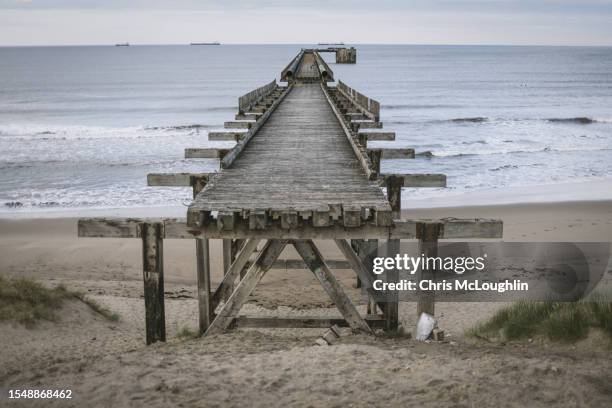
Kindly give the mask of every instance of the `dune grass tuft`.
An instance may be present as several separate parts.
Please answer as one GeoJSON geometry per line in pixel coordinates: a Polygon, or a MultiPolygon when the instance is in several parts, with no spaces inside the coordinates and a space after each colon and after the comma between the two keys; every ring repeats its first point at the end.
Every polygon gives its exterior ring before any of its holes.
{"type": "Polygon", "coordinates": [[[119,315],[111,312],[80,292],[71,291],[62,285],[58,285],[54,288],[48,288],[31,279],[24,278],[8,279],[0,276],[0,321],[14,321],[30,328],[34,326],[38,320],[56,321],[59,319],[58,312],[64,301],[70,299],[78,299],[85,303],[93,310],[111,321],[119,321],[119,315]]]}
{"type": "Polygon", "coordinates": [[[467,335],[480,338],[503,338],[509,340],[516,340],[534,337],[539,335],[544,336],[553,341],[572,343],[587,337],[590,328],[602,329],[612,340],[612,302],[600,295],[593,295],[589,299],[578,302],[531,302],[521,301],[499,311],[488,320],[467,331],[467,335]]]}
{"type": "Polygon", "coordinates": [[[188,327],[184,327],[177,333],[177,337],[184,340],[198,338],[196,337],[199,337],[199,333],[193,330],[188,327]]]}

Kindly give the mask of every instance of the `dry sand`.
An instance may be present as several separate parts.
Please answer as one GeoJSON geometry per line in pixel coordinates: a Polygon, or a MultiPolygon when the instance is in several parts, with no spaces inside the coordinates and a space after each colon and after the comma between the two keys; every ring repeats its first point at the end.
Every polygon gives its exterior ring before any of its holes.
{"type": "MultiPolygon", "coordinates": [[[[347,330],[338,344],[328,347],[312,346],[321,329],[237,330],[214,337],[186,340],[175,337],[179,329],[197,327],[193,242],[166,240],[164,246],[166,289],[166,318],[169,343],[144,347],[144,310],[142,296],[140,244],[136,239],[77,239],[75,218],[29,220],[0,220],[0,273],[6,276],[29,276],[50,285],[64,283],[67,287],[88,292],[92,298],[122,316],[120,322],[109,322],[76,300],[64,306],[60,323],[42,322],[33,330],[5,323],[0,324],[0,406],[405,406],[409,405],[442,406],[559,406],[608,406],[612,401],[612,358],[600,342],[590,340],[574,347],[545,344],[520,343],[504,345],[475,342],[462,336],[464,330],[493,313],[501,304],[481,303],[439,303],[436,310],[442,327],[450,337],[446,343],[420,343],[404,338],[385,338],[350,334],[347,330]],[[72,401],[8,401],[6,389],[73,389],[72,401]]],[[[406,211],[405,217],[502,218],[505,241],[612,241],[612,202],[578,202],[572,203],[514,205],[406,211]]],[[[308,315],[337,315],[316,280],[306,270],[275,270],[268,273],[242,312],[263,315],[301,314],[308,315]]],[[[350,271],[338,271],[338,276],[352,298],[363,304],[359,291],[353,288],[354,278],[350,271]]],[[[408,329],[414,325],[414,304],[401,304],[401,318],[408,329]]],[[[337,250],[327,244],[322,252],[329,258],[342,259],[337,250]]],[[[217,255],[213,264],[213,284],[222,277],[217,255]]],[[[219,247],[214,242],[213,251],[218,254],[219,247]]]]}

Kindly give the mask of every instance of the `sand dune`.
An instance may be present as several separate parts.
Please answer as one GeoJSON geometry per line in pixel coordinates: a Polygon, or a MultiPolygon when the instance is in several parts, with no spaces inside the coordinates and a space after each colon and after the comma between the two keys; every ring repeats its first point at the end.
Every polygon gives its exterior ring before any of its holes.
{"type": "MultiPolygon", "coordinates": [[[[414,405],[435,406],[546,406],[553,405],[604,406],[611,401],[612,363],[607,348],[592,340],[576,346],[524,343],[504,345],[478,342],[463,337],[464,330],[503,305],[491,303],[438,303],[436,311],[448,340],[443,343],[419,343],[408,339],[353,335],[345,330],[338,344],[326,348],[312,345],[322,329],[236,330],[217,336],[187,340],[175,337],[183,327],[197,328],[193,242],[166,240],[164,253],[166,265],[166,314],[168,343],[145,347],[140,251],[139,240],[77,239],[75,219],[38,220],[0,221],[0,272],[6,276],[29,276],[50,285],[62,282],[72,289],[84,290],[96,301],[121,315],[120,322],[109,322],[77,300],[64,306],[59,323],[41,322],[34,330],[5,323],[0,324],[0,387],[5,397],[7,389],[73,389],[72,401],[12,401],[9,406],[402,406],[414,405]]],[[[501,217],[504,221],[506,241],[612,241],[612,203],[593,202],[422,210],[408,211],[406,217],[501,217]]],[[[302,314],[307,315],[337,314],[311,274],[303,270],[273,270],[266,276],[243,311],[260,315],[302,314]]],[[[353,288],[354,276],[349,270],[337,274],[350,295],[364,308],[360,292],[353,288]]],[[[401,304],[401,322],[410,331],[416,317],[414,303],[401,304]]],[[[214,285],[222,277],[218,255],[213,265],[214,285]]],[[[335,248],[324,246],[324,256],[341,259],[335,248]]],[[[214,242],[213,252],[218,254],[219,246],[214,242]]]]}

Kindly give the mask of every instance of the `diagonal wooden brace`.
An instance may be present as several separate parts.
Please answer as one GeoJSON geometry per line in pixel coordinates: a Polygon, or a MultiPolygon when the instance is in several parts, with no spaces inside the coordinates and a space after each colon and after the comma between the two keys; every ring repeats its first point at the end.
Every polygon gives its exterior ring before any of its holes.
{"type": "Polygon", "coordinates": [[[298,240],[293,243],[297,251],[304,260],[334,303],[351,328],[354,330],[372,333],[371,329],[367,323],[361,316],[332,273],[325,263],[325,261],[312,240],[298,240]]]}
{"type": "Polygon", "coordinates": [[[285,247],[288,241],[286,240],[269,240],[260,253],[257,259],[249,269],[243,278],[237,286],[228,300],[223,306],[214,320],[209,327],[205,334],[206,335],[220,332],[226,329],[232,322],[256,286],[267,271],[271,267],[285,247]]]}

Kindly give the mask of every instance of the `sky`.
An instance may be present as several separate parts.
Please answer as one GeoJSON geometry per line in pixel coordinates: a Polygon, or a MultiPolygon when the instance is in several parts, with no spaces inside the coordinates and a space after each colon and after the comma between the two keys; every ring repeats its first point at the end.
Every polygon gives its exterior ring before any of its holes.
{"type": "Polygon", "coordinates": [[[277,0],[246,1],[224,0],[0,0],[0,46],[29,45],[79,45],[127,42],[134,44],[166,44],[217,41],[225,43],[285,43],[298,44],[324,42],[407,44],[506,44],[529,45],[612,45],[612,0],[311,0],[307,1],[277,0]]]}

